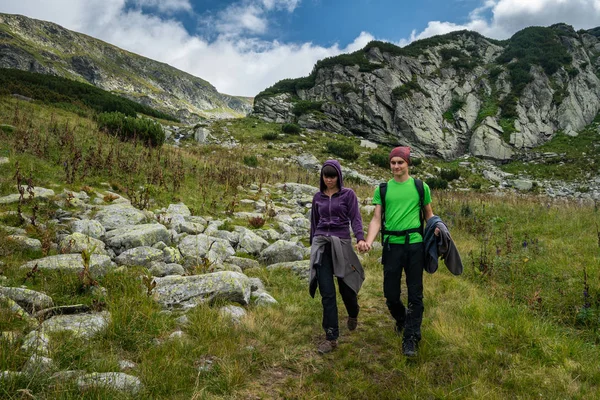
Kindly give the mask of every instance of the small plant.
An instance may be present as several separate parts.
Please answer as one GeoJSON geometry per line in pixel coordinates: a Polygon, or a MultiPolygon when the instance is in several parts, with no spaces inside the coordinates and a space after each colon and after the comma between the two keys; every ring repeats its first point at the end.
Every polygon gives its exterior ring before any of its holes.
{"type": "Polygon", "coordinates": [[[82,270],[78,274],[79,279],[81,284],[81,289],[85,291],[86,290],[93,286],[97,286],[98,282],[93,278],[91,273],[90,266],[91,257],[95,250],[96,246],[91,247],[93,248],[88,249],[84,249],[81,253],[83,265],[82,270]]]}
{"type": "Polygon", "coordinates": [[[104,202],[110,203],[119,198],[119,196],[112,193],[107,193],[103,198],[104,202]]]}
{"type": "Polygon", "coordinates": [[[149,275],[145,275],[142,277],[142,281],[145,286],[147,290],[147,296],[151,297],[153,289],[157,286],[157,285],[156,281],[155,281],[153,276],[149,275]]]}
{"type": "Polygon", "coordinates": [[[254,168],[258,166],[258,160],[256,156],[255,155],[252,155],[248,156],[244,156],[243,159],[243,163],[248,166],[254,168]]]}
{"type": "Polygon", "coordinates": [[[301,130],[301,128],[299,125],[291,123],[286,123],[282,125],[281,129],[283,133],[292,134],[296,134],[294,135],[300,134],[301,130]]]}
{"type": "Polygon", "coordinates": [[[442,178],[436,177],[432,178],[428,178],[426,181],[427,185],[432,189],[447,189],[448,187],[448,181],[442,178]]]}
{"type": "Polygon", "coordinates": [[[380,153],[371,153],[368,158],[370,162],[374,165],[378,166],[385,169],[389,169],[390,167],[389,160],[389,156],[388,154],[380,153]]]}
{"type": "Polygon", "coordinates": [[[460,172],[455,168],[451,169],[442,169],[440,176],[443,179],[449,182],[460,178],[460,172]]]}
{"type": "Polygon", "coordinates": [[[347,160],[356,160],[359,155],[356,151],[354,146],[350,144],[335,142],[328,142],[326,145],[327,151],[335,155],[347,160]]]}
{"type": "Polygon", "coordinates": [[[277,140],[279,137],[278,133],[274,132],[267,132],[262,135],[262,139],[265,140],[277,140]]]}
{"type": "Polygon", "coordinates": [[[259,216],[257,216],[248,219],[248,222],[251,227],[257,229],[263,227],[266,221],[265,220],[265,219],[259,216]]]}

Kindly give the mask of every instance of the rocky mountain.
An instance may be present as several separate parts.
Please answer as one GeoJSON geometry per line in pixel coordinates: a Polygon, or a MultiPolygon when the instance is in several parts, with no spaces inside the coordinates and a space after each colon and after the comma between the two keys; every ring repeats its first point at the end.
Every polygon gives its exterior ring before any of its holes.
{"type": "Polygon", "coordinates": [[[68,30],[56,24],[20,16],[0,13],[0,67],[20,69],[33,72],[56,75],[88,83],[176,116],[184,121],[193,122],[202,117],[223,117],[242,116],[251,111],[251,99],[221,94],[209,82],[162,63],[128,52],[89,36],[68,30]]]}
{"type": "Polygon", "coordinates": [[[570,25],[559,24],[549,27],[532,27],[524,29],[505,42],[488,39],[474,32],[460,31],[415,42],[403,48],[382,42],[372,42],[360,51],[318,61],[309,77],[281,81],[259,94],[255,100],[254,113],[268,121],[295,122],[304,127],[362,136],[380,143],[411,145],[417,154],[433,155],[449,159],[468,154],[496,161],[506,161],[553,138],[559,131],[572,136],[592,122],[600,110],[600,28],[576,31],[570,25]]]}

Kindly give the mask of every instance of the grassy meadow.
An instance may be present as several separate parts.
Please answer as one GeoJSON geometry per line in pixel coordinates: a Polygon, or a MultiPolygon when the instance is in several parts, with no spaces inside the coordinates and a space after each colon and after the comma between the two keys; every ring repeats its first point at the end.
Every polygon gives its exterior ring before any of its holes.
{"type": "MultiPolygon", "coordinates": [[[[310,298],[306,283],[290,272],[255,268],[244,271],[249,277],[259,277],[279,304],[267,307],[247,306],[248,314],[238,326],[220,315],[216,306],[201,305],[188,312],[189,323],[182,326],[176,319],[180,315],[164,313],[147,295],[139,277],[148,273],[142,268],[133,268],[97,279],[108,294],[97,296],[85,289],[79,276],[58,273],[28,273],[17,270],[25,261],[56,253],[49,244],[59,227],[47,223],[59,207],[52,202],[24,201],[20,211],[38,223],[26,225],[29,236],[42,240],[42,252],[20,252],[0,229],[0,266],[5,286],[21,286],[48,293],[57,305],[82,304],[110,311],[113,319],[105,333],[88,341],[54,336],[51,356],[60,369],[93,372],[119,371],[119,360],[132,360],[137,366],[127,373],[141,378],[145,388],[137,397],[100,389],[82,392],[73,385],[40,375],[0,381],[0,398],[15,399],[410,399],[587,399],[600,397],[600,253],[599,210],[592,204],[506,192],[502,195],[473,191],[433,191],[433,210],[448,224],[466,267],[462,276],[452,276],[442,263],[434,275],[425,274],[425,311],[419,356],[410,360],[401,355],[401,338],[395,335],[383,296],[379,250],[363,256],[366,280],[359,296],[360,312],[358,330],[349,333],[345,327],[345,312],[340,298],[340,344],[335,351],[322,357],[315,350],[322,337],[320,297],[310,298]],[[168,336],[179,328],[187,334],[183,340],[172,339],[168,336]]],[[[134,205],[152,210],[183,200],[195,214],[223,219],[245,208],[239,201],[250,196],[277,204],[281,201],[260,190],[254,196],[240,190],[255,184],[261,189],[277,183],[292,182],[317,185],[317,176],[297,166],[290,158],[307,151],[321,160],[336,157],[327,151],[327,142],[336,141],[357,146],[358,159],[343,164],[375,178],[388,177],[389,172],[368,162],[369,150],[358,148],[358,139],[315,132],[264,139],[266,134],[280,131],[280,126],[249,118],[216,122],[212,129],[215,135],[233,136],[241,145],[230,150],[214,145],[150,148],[100,133],[94,121],[58,108],[0,97],[0,126],[0,149],[0,157],[9,157],[10,163],[0,165],[0,196],[16,193],[17,179],[54,190],[115,192],[131,199],[134,205]],[[257,158],[250,167],[247,156],[257,158]]],[[[23,334],[29,332],[26,321],[0,307],[0,332],[17,332],[17,341],[0,340],[0,371],[19,371],[30,356],[20,350],[23,334]]],[[[15,213],[18,205],[0,205],[0,225],[25,226],[15,213]]],[[[414,172],[415,176],[457,164],[426,159],[414,172]]],[[[366,205],[374,189],[368,185],[349,181],[366,205]]],[[[232,218],[228,224],[248,226],[248,221],[232,218]]],[[[482,178],[465,174],[465,186],[482,178]]],[[[268,217],[266,227],[277,225],[268,217]]],[[[365,227],[371,217],[363,214],[365,227]]]]}

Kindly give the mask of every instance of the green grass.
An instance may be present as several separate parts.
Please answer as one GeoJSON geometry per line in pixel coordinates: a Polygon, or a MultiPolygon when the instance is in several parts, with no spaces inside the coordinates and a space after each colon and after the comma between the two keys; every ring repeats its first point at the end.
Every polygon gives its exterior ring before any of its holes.
{"type": "MultiPolygon", "coordinates": [[[[600,269],[596,225],[600,223],[599,211],[593,206],[534,197],[494,196],[483,193],[433,191],[433,210],[448,224],[466,267],[462,277],[452,276],[441,263],[438,273],[424,275],[425,308],[419,357],[411,361],[401,356],[401,341],[393,331],[382,291],[383,274],[377,250],[362,259],[367,278],[359,295],[360,312],[358,330],[347,332],[342,302],[338,299],[341,328],[340,344],[336,352],[320,357],[314,349],[322,338],[320,297],[310,298],[306,283],[290,272],[255,268],[244,271],[248,276],[260,278],[279,304],[270,307],[246,306],[247,315],[239,326],[220,316],[217,305],[201,305],[188,312],[189,324],[178,323],[179,312],[164,313],[147,293],[139,277],[147,272],[142,268],[132,268],[97,279],[109,293],[101,299],[82,289],[79,278],[58,273],[39,273],[29,278],[17,267],[43,254],[19,251],[0,230],[0,268],[8,286],[22,286],[47,293],[60,305],[80,303],[109,310],[113,318],[106,332],[88,341],[54,336],[51,356],[60,368],[97,372],[118,371],[119,360],[131,360],[137,367],[127,372],[140,378],[145,389],[136,397],[100,389],[81,392],[69,381],[52,385],[43,375],[1,382],[0,397],[14,399],[24,396],[16,390],[27,388],[37,398],[78,399],[82,398],[239,399],[262,398],[392,399],[405,398],[595,398],[600,396],[600,374],[597,367],[600,338],[600,269]],[[184,339],[168,338],[177,330],[184,331],[184,339]]],[[[318,175],[298,169],[290,159],[306,151],[324,160],[333,156],[325,147],[332,137],[320,131],[284,136],[269,149],[261,135],[280,131],[280,125],[249,118],[216,122],[211,128],[214,134],[232,136],[242,148],[229,150],[213,146],[192,146],[180,149],[163,146],[162,152],[129,142],[122,143],[99,132],[93,122],[62,109],[0,98],[0,122],[15,126],[14,132],[0,131],[0,150],[9,152],[11,163],[0,166],[0,196],[14,192],[16,165],[39,186],[80,190],[86,185],[102,193],[105,181],[123,195],[128,185],[148,184],[161,173],[167,183],[154,182],[153,209],[181,200],[197,214],[223,219],[225,210],[250,211],[251,207],[236,204],[243,198],[266,199],[265,190],[252,194],[238,192],[237,186],[259,185],[263,189],[280,182],[318,183],[318,175]],[[59,146],[59,140],[73,140],[86,158],[102,142],[101,160],[108,159],[108,149],[118,147],[127,164],[117,160],[83,174],[85,161],[81,164],[72,183],[66,183],[63,161],[68,159],[70,146],[59,146]],[[256,155],[258,167],[246,168],[243,157],[256,155]],[[183,178],[174,171],[184,170],[183,178]]],[[[24,322],[2,308],[0,312],[0,331],[14,331],[21,336],[15,343],[0,340],[0,370],[19,370],[28,358],[20,349],[23,334],[28,331],[24,322]]],[[[559,135],[541,150],[567,153],[568,159],[583,159],[582,151],[594,157],[595,125],[575,138],[559,135]]],[[[372,164],[368,151],[356,146],[358,139],[334,136],[337,142],[353,144],[360,154],[357,160],[343,164],[375,177],[389,177],[389,170],[372,164]]],[[[435,173],[435,167],[459,171],[467,186],[482,179],[456,162],[442,163],[426,159],[411,171],[417,176],[435,173]]],[[[53,202],[37,204],[39,221],[47,222],[57,208],[53,202]]],[[[362,200],[372,196],[373,188],[367,185],[352,185],[362,200]]],[[[19,217],[3,216],[0,224],[20,226],[19,217]]],[[[30,215],[36,202],[23,203],[21,211],[30,215]]],[[[248,225],[248,221],[231,219],[226,226],[248,225]]],[[[287,200],[274,195],[268,199],[278,206],[287,200]]],[[[46,233],[28,228],[30,235],[43,238],[46,233]]],[[[2,205],[0,211],[16,211],[16,205],[2,205]]],[[[276,225],[269,218],[265,227],[276,225]]],[[[547,172],[555,166],[543,165],[547,172]]]]}

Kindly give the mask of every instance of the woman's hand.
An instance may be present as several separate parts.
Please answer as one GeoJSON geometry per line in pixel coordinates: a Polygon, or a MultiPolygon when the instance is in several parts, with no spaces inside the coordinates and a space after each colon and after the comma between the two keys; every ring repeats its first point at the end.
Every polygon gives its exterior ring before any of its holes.
{"type": "Polygon", "coordinates": [[[371,248],[371,246],[364,240],[362,240],[357,243],[356,247],[359,252],[366,252],[370,250],[371,248]]]}

